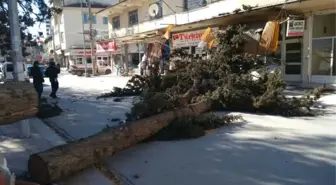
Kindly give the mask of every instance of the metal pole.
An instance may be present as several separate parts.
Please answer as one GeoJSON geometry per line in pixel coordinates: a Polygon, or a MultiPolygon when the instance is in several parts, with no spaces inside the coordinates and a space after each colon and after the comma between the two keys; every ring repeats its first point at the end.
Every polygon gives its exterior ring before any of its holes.
{"type": "Polygon", "coordinates": [[[86,53],[85,39],[84,30],[85,32],[84,23],[84,16],[83,7],[82,0],[80,2],[82,17],[82,29],[83,35],[82,33],[83,41],[83,47],[84,55],[85,71],[85,77],[89,76],[88,75],[87,72],[87,68],[86,53]]]}
{"type": "MultiPolygon", "coordinates": [[[[56,60],[56,53],[55,38],[55,34],[54,29],[56,25],[56,21],[55,21],[54,22],[54,28],[51,29],[52,33],[52,37],[53,47],[53,53],[54,63],[56,60]]],[[[55,18],[54,16],[54,21],[55,19],[55,18]]]]}
{"type": "MultiPolygon", "coordinates": [[[[24,81],[23,57],[22,52],[20,26],[18,14],[17,0],[8,0],[9,19],[10,25],[11,45],[12,57],[12,61],[14,68],[14,80],[17,81],[24,81]]],[[[19,121],[21,128],[22,134],[25,138],[30,136],[30,129],[29,122],[26,118],[26,120],[19,121]]]]}
{"type": "Polygon", "coordinates": [[[91,1],[89,0],[87,0],[88,4],[89,18],[89,25],[90,41],[91,54],[92,68],[92,73],[94,77],[96,74],[96,62],[94,58],[94,38],[93,38],[94,36],[92,26],[92,18],[91,1]]]}

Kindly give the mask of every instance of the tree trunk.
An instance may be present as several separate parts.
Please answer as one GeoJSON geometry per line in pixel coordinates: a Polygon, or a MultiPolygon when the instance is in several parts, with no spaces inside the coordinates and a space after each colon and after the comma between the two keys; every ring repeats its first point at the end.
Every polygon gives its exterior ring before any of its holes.
{"type": "Polygon", "coordinates": [[[117,152],[130,147],[148,138],[160,130],[168,125],[168,122],[176,118],[197,115],[205,112],[209,110],[211,106],[211,102],[201,102],[203,103],[194,104],[184,108],[173,111],[170,111],[130,123],[125,126],[117,128],[109,128],[97,134],[81,140],[71,143],[55,147],[46,151],[31,155],[28,164],[28,169],[32,179],[41,184],[45,184],[61,180],[94,165],[96,158],[104,159],[113,155],[117,152]]]}
{"type": "Polygon", "coordinates": [[[25,82],[8,82],[10,83],[1,84],[0,87],[0,125],[9,124],[13,123],[17,121],[29,118],[34,117],[38,110],[38,104],[39,102],[37,94],[32,84],[25,82]]]}

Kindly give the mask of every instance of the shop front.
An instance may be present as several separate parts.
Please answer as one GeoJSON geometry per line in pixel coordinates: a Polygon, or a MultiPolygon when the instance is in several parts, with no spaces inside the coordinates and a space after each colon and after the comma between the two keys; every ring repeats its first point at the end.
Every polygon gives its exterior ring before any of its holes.
{"type": "Polygon", "coordinates": [[[138,65],[141,60],[141,58],[144,52],[144,45],[146,44],[140,43],[131,43],[133,44],[128,44],[128,60],[132,66],[138,66],[138,65]]]}
{"type": "Polygon", "coordinates": [[[310,63],[311,83],[323,84],[332,85],[336,85],[336,32],[336,15],[335,11],[331,12],[322,12],[316,13],[310,16],[310,20],[312,24],[311,29],[312,34],[309,35],[311,42],[309,42],[311,50],[310,55],[310,63]]]}
{"type": "MultiPolygon", "coordinates": [[[[203,51],[203,49],[198,47],[198,46],[201,41],[202,34],[204,33],[206,29],[199,29],[201,30],[187,31],[188,32],[174,33],[172,35],[172,45],[173,49],[180,48],[190,54],[197,55],[202,55],[203,51]]],[[[215,27],[211,29],[214,31],[217,31],[219,27],[215,27]]]]}

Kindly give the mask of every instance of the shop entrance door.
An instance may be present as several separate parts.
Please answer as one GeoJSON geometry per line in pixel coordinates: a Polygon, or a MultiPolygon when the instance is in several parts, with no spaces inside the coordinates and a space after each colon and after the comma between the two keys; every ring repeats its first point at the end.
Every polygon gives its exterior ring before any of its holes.
{"type": "Polygon", "coordinates": [[[284,72],[284,79],[289,82],[301,82],[302,78],[301,77],[302,55],[302,43],[297,39],[293,39],[291,40],[285,40],[283,44],[284,44],[284,48],[283,46],[284,52],[283,58],[284,72]]]}

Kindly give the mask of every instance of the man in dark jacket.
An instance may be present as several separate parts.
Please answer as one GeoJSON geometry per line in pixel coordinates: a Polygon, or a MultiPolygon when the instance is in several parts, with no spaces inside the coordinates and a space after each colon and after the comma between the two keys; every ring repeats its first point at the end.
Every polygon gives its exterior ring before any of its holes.
{"type": "Polygon", "coordinates": [[[34,86],[39,98],[41,98],[41,97],[43,90],[43,84],[44,80],[43,75],[41,71],[39,66],[39,62],[37,61],[35,61],[32,68],[31,69],[31,74],[33,78],[33,82],[34,86]]]}
{"type": "Polygon", "coordinates": [[[60,72],[60,68],[57,67],[54,62],[50,62],[49,66],[46,70],[45,73],[45,77],[46,75],[49,79],[51,84],[52,91],[50,95],[50,97],[55,98],[57,98],[56,93],[59,87],[59,84],[57,79],[58,75],[60,72]]]}

